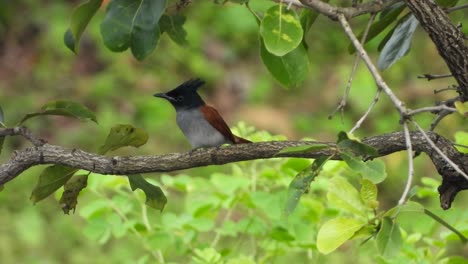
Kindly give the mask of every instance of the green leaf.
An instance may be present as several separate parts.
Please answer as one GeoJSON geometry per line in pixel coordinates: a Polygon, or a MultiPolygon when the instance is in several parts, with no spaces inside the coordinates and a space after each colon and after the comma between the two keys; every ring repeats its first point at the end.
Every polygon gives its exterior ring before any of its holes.
{"type": "Polygon", "coordinates": [[[155,49],[160,36],[160,32],[158,22],[165,10],[166,0],[142,0],[133,20],[133,26],[131,34],[131,51],[135,58],[139,60],[143,60],[155,49]]]}
{"type": "Polygon", "coordinates": [[[146,131],[140,128],[136,128],[131,125],[127,124],[119,124],[112,127],[108,135],[104,144],[99,149],[99,154],[104,154],[108,152],[108,151],[112,151],[122,147],[129,146],[138,147],[145,144],[148,139],[148,135],[146,131]]]}
{"type": "Polygon", "coordinates": [[[365,179],[364,178],[361,182],[361,186],[360,195],[362,202],[369,208],[373,209],[377,209],[378,207],[377,195],[378,191],[376,185],[369,180],[365,179]]]}
{"type": "Polygon", "coordinates": [[[455,101],[455,107],[460,115],[461,115],[465,117],[467,117],[468,115],[468,103],[464,102],[457,101],[456,103],[455,101]]]}
{"type": "Polygon", "coordinates": [[[398,205],[388,210],[384,215],[384,216],[392,218],[394,218],[398,216],[399,215],[397,214],[410,212],[415,213],[424,213],[424,206],[419,203],[413,201],[409,201],[401,205],[398,205]]]}
{"type": "Polygon", "coordinates": [[[287,10],[283,5],[279,4],[268,9],[264,15],[260,27],[260,35],[263,37],[266,49],[275,56],[283,56],[297,48],[301,42],[303,35],[303,30],[299,19],[296,13],[291,9],[287,10]]]}
{"type": "Polygon", "coordinates": [[[296,87],[303,83],[307,76],[309,71],[309,61],[308,57],[307,52],[303,45],[299,45],[298,47],[287,54],[283,56],[276,56],[272,54],[265,48],[264,41],[260,39],[260,54],[263,62],[266,67],[272,76],[281,84],[285,87],[296,87]]]}
{"type": "Polygon", "coordinates": [[[382,220],[381,227],[376,237],[377,247],[381,255],[385,257],[391,257],[395,256],[400,253],[400,251],[402,244],[402,239],[399,227],[399,225],[389,217],[384,217],[382,220]]]}
{"type": "Polygon", "coordinates": [[[319,158],[318,158],[308,167],[296,175],[289,185],[287,195],[286,202],[283,211],[283,216],[286,217],[293,213],[302,195],[308,191],[310,184],[319,173],[324,165],[332,156],[324,156],[319,158]]]}
{"type": "Polygon", "coordinates": [[[179,45],[183,46],[188,44],[188,42],[186,38],[187,34],[187,33],[183,27],[184,23],[185,23],[186,19],[184,16],[177,14],[171,15],[167,15],[165,14],[161,16],[159,23],[160,31],[161,29],[161,34],[166,33],[167,33],[170,38],[176,43],[179,45]]]}
{"type": "Polygon", "coordinates": [[[342,151],[349,151],[357,155],[365,157],[371,157],[376,156],[378,155],[378,151],[374,148],[357,140],[349,139],[341,139],[337,144],[338,148],[342,151]]]}
{"type": "Polygon", "coordinates": [[[281,242],[287,242],[294,241],[295,239],[295,237],[289,233],[287,229],[283,227],[279,226],[275,226],[277,227],[274,227],[270,234],[270,236],[273,240],[281,242]]]}
{"type": "Polygon", "coordinates": [[[77,175],[68,180],[64,187],[64,191],[59,201],[60,204],[65,214],[69,214],[72,209],[74,214],[76,208],[78,196],[81,191],[87,186],[88,175],[77,175]]]}
{"type": "Polygon", "coordinates": [[[336,142],[337,144],[344,140],[348,140],[349,138],[347,133],[343,131],[340,131],[337,136],[337,140],[336,142]]]}
{"type": "Polygon", "coordinates": [[[78,44],[80,40],[82,34],[90,21],[100,7],[103,0],[90,0],[83,3],[76,7],[73,12],[71,16],[70,28],[66,32],[64,36],[64,41],[66,46],[72,51],[76,53],[78,49],[78,44]]]}
{"type": "MultiPolygon", "coordinates": [[[[401,3],[397,3],[399,7],[393,8],[393,5],[387,8],[392,9],[385,13],[382,12],[382,14],[379,20],[375,21],[370,27],[365,40],[364,44],[370,41],[380,34],[382,32],[391,24],[395,22],[397,18],[400,14],[406,7],[405,5],[401,3]]],[[[351,42],[351,44],[349,44],[348,49],[349,53],[352,54],[356,51],[354,46],[351,42]]],[[[365,31],[361,32],[357,38],[360,40],[362,39],[364,32],[365,31]]]]}
{"type": "Polygon", "coordinates": [[[83,105],[75,102],[69,101],[64,101],[60,100],[58,101],[54,101],[46,104],[41,107],[42,112],[38,112],[27,114],[20,122],[21,125],[27,120],[31,118],[36,116],[49,115],[57,115],[76,118],[82,120],[90,120],[97,123],[96,115],[93,112],[83,105]]]}
{"type": "Polygon", "coordinates": [[[334,219],[330,220],[323,224],[318,232],[317,239],[317,249],[323,254],[327,254],[332,252],[349,239],[359,230],[366,224],[365,221],[352,218],[344,217],[339,217],[334,219]]]}
{"type": "Polygon", "coordinates": [[[277,153],[276,155],[282,154],[293,153],[302,153],[315,152],[324,149],[328,148],[329,146],[325,144],[321,144],[320,143],[316,144],[310,145],[305,145],[289,147],[284,148],[277,153]]]}
{"type": "Polygon", "coordinates": [[[328,189],[327,198],[330,202],[338,208],[364,218],[367,217],[366,208],[362,202],[359,193],[354,186],[349,183],[346,179],[340,176],[334,176],[330,181],[328,189]]]}
{"type": "Polygon", "coordinates": [[[34,204],[42,200],[48,196],[53,193],[66,183],[78,170],[77,169],[60,165],[53,165],[44,169],[40,175],[39,180],[36,186],[33,190],[30,198],[34,204]]]}
{"type": "Polygon", "coordinates": [[[388,68],[397,61],[401,58],[407,54],[410,49],[413,34],[415,31],[419,23],[414,15],[409,15],[407,19],[398,24],[393,33],[391,37],[385,45],[379,57],[378,62],[378,66],[380,70],[384,70],[388,68]]]}
{"type": "Polygon", "coordinates": [[[167,199],[160,187],[152,185],[148,182],[139,174],[131,174],[133,175],[128,175],[128,177],[131,189],[134,191],[137,189],[141,189],[145,193],[146,199],[146,205],[159,210],[162,212],[166,203],[167,203],[167,199]]]}
{"type": "Polygon", "coordinates": [[[135,58],[142,60],[152,52],[156,46],[160,36],[158,23],[161,16],[165,9],[166,0],[112,0],[108,6],[105,18],[101,24],[101,35],[103,36],[104,44],[112,51],[119,52],[127,50],[130,47],[135,58]]]}
{"type": "MultiPolygon", "coordinates": [[[[455,136],[455,141],[456,143],[461,145],[468,146],[468,134],[467,132],[459,131],[455,133],[454,138],[455,136]]],[[[468,153],[468,148],[466,147],[458,146],[454,146],[458,149],[457,150],[463,153],[468,153]]]]}
{"type": "Polygon", "coordinates": [[[373,160],[365,162],[356,157],[349,153],[343,152],[339,154],[343,161],[345,161],[348,166],[353,170],[360,173],[364,179],[368,179],[375,184],[382,182],[387,176],[385,169],[385,163],[380,160],[373,160]]]}

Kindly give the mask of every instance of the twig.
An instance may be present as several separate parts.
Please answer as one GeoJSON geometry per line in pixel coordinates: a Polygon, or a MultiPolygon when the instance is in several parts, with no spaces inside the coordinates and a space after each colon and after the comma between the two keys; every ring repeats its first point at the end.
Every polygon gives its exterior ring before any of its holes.
{"type": "Polygon", "coordinates": [[[354,131],[358,129],[362,124],[378,101],[380,97],[382,90],[381,88],[378,88],[375,96],[372,102],[369,106],[367,110],[362,117],[358,120],[354,126],[349,132],[350,133],[354,133],[354,131]]]}
{"type": "Polygon", "coordinates": [[[468,4],[464,4],[457,6],[446,9],[446,12],[449,13],[463,9],[468,8],[468,4]]]}
{"type": "Polygon", "coordinates": [[[451,74],[438,74],[440,75],[432,74],[425,74],[417,76],[418,79],[427,79],[429,81],[436,79],[440,79],[444,78],[453,77],[453,75],[451,74]]]}
{"type": "Polygon", "coordinates": [[[425,139],[430,145],[446,162],[456,171],[468,180],[468,175],[460,169],[458,165],[456,164],[442,152],[440,148],[431,140],[423,129],[414,121],[412,121],[412,122],[422,134],[425,139]]]}
{"type": "Polygon", "coordinates": [[[405,141],[407,150],[408,158],[408,174],[407,181],[405,186],[404,191],[400,199],[399,200],[398,204],[401,205],[405,203],[413,180],[414,170],[413,152],[412,147],[411,139],[408,127],[407,121],[406,121],[404,122],[403,123],[403,128],[405,137],[405,141]]]}
{"type": "Polygon", "coordinates": [[[22,126],[21,127],[5,128],[0,128],[0,137],[7,136],[15,136],[19,135],[22,136],[28,140],[34,145],[37,146],[41,146],[43,145],[47,142],[34,136],[26,127],[22,126]]]}
{"type": "Polygon", "coordinates": [[[431,123],[429,131],[434,131],[435,128],[439,123],[442,119],[449,115],[453,113],[452,111],[448,111],[444,110],[440,112],[439,113],[435,120],[431,123]]]}
{"type": "Polygon", "coordinates": [[[382,89],[384,92],[390,99],[394,105],[401,114],[406,113],[406,108],[401,100],[397,98],[397,97],[390,88],[384,81],[377,69],[373,63],[365,50],[354,34],[346,18],[343,14],[339,14],[338,19],[344,30],[352,42],[357,51],[365,62],[375,81],[378,87],[382,89]]]}
{"type": "MultiPolygon", "coordinates": [[[[360,57],[358,53],[356,53],[352,69],[345,90],[344,94],[340,102],[336,108],[328,117],[328,119],[330,119],[335,115],[337,111],[341,111],[341,116],[343,121],[344,110],[345,106],[346,106],[351,86],[358,67],[360,61],[360,57]]],[[[376,15],[377,14],[372,14],[368,22],[362,37],[361,39],[361,43],[365,43],[370,27],[373,22],[376,15]]]]}
{"type": "Polygon", "coordinates": [[[413,110],[409,110],[407,114],[407,116],[412,116],[421,113],[426,112],[439,113],[443,111],[451,112],[455,112],[457,111],[455,108],[449,107],[444,104],[442,105],[436,106],[424,107],[413,110]]]}
{"type": "Polygon", "coordinates": [[[444,88],[436,90],[434,90],[434,94],[435,94],[446,91],[453,90],[457,91],[459,89],[455,86],[454,85],[444,88]]]}
{"type": "Polygon", "coordinates": [[[377,0],[370,2],[363,3],[352,7],[338,7],[319,0],[299,0],[303,5],[320,13],[327,16],[336,21],[341,14],[346,18],[350,18],[365,14],[372,13],[377,13],[386,8],[402,0],[389,0],[387,1],[377,0]]]}

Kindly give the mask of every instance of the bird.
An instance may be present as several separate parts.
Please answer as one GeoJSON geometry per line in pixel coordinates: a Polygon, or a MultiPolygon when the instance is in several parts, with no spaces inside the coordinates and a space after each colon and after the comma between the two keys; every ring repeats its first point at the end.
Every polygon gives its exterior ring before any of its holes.
{"type": "Polygon", "coordinates": [[[179,127],[194,149],[209,147],[216,147],[225,144],[235,144],[252,143],[248,140],[237,136],[232,133],[229,127],[215,108],[206,104],[197,92],[198,89],[206,83],[199,78],[195,79],[191,79],[181,84],[174,89],[164,93],[157,93],[153,96],[165,99],[170,102],[176,111],[176,121],[179,127]]]}

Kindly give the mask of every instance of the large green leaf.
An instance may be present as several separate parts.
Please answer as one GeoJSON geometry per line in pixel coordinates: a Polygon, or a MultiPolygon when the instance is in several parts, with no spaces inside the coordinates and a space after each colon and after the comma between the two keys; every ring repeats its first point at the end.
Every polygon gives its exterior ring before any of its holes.
{"type": "Polygon", "coordinates": [[[292,214],[300,200],[301,196],[308,191],[310,184],[319,173],[324,165],[332,156],[325,156],[317,159],[308,167],[296,175],[289,185],[287,195],[286,202],[283,211],[283,216],[287,217],[292,214]]]}
{"type": "Polygon", "coordinates": [[[342,152],[340,156],[352,170],[358,172],[362,175],[364,179],[367,179],[371,181],[375,184],[382,182],[387,176],[385,169],[385,163],[380,160],[372,160],[365,162],[351,154],[350,153],[342,152]]]}
{"type": "Polygon", "coordinates": [[[145,144],[148,139],[148,135],[146,131],[140,128],[136,128],[131,125],[125,124],[120,124],[111,128],[109,133],[104,144],[100,147],[99,152],[100,154],[104,154],[108,152],[108,151],[112,151],[122,147],[129,146],[138,147],[145,144]]]}
{"type": "Polygon", "coordinates": [[[40,175],[39,180],[36,186],[33,190],[30,199],[35,203],[39,202],[57,190],[67,182],[77,171],[77,169],[60,165],[53,165],[44,169],[40,175]]]}
{"type": "Polygon", "coordinates": [[[86,27],[101,5],[102,0],[90,0],[83,3],[76,7],[71,16],[70,27],[66,32],[64,36],[64,41],[66,46],[71,50],[76,53],[78,49],[80,38],[86,27]]]}
{"type": "Polygon", "coordinates": [[[286,9],[283,5],[279,4],[268,9],[264,15],[260,27],[260,33],[264,40],[266,49],[271,53],[277,56],[283,56],[297,48],[301,42],[303,35],[303,30],[299,19],[295,11],[286,9]]]}
{"type": "Polygon", "coordinates": [[[333,251],[341,245],[348,240],[353,237],[354,234],[364,226],[366,225],[366,222],[363,220],[345,217],[340,217],[330,220],[323,224],[318,232],[317,239],[317,249],[323,254],[327,254],[333,251]]]}
{"type": "Polygon", "coordinates": [[[166,0],[142,0],[139,8],[134,16],[132,33],[131,34],[131,51],[135,58],[142,60],[148,56],[155,48],[160,37],[159,20],[165,10],[166,0]]]}
{"type": "Polygon", "coordinates": [[[187,33],[183,27],[184,24],[186,19],[185,17],[179,14],[169,15],[164,15],[166,14],[162,15],[159,22],[159,26],[161,31],[161,35],[163,33],[167,33],[170,38],[176,43],[180,45],[187,45],[188,43],[187,38],[186,40],[187,33]]]}
{"type": "Polygon", "coordinates": [[[20,124],[24,123],[27,120],[31,118],[36,116],[49,115],[57,115],[71,117],[76,118],[82,120],[91,120],[97,123],[96,115],[93,112],[83,105],[75,102],[69,101],[65,101],[59,100],[61,101],[56,101],[50,102],[41,107],[42,112],[38,112],[27,114],[20,122],[20,124]]]}
{"type": "Polygon", "coordinates": [[[157,209],[161,211],[163,210],[166,203],[167,203],[167,199],[160,187],[152,185],[148,182],[139,174],[128,175],[130,186],[133,191],[137,189],[141,189],[145,193],[146,197],[146,204],[151,207],[157,209]]]}
{"type": "Polygon", "coordinates": [[[402,23],[398,24],[394,31],[392,35],[383,48],[378,60],[378,66],[380,70],[384,70],[388,68],[397,61],[401,58],[407,54],[410,49],[411,45],[412,37],[419,23],[414,15],[409,15],[402,23]]]}
{"type": "Polygon", "coordinates": [[[383,217],[380,229],[376,237],[377,247],[381,255],[385,257],[391,257],[396,255],[400,253],[400,249],[402,245],[402,239],[400,231],[399,226],[396,222],[389,217],[383,217]]]}
{"type": "Polygon", "coordinates": [[[130,47],[134,56],[139,60],[143,59],[153,51],[156,46],[160,36],[158,23],[161,16],[165,10],[166,0],[112,0],[108,6],[105,18],[101,24],[101,32],[105,44],[110,50],[118,52],[127,50],[130,47]]]}
{"type": "MultiPolygon", "coordinates": [[[[390,10],[388,12],[382,13],[379,20],[375,21],[370,27],[366,38],[364,43],[366,43],[373,39],[386,29],[389,25],[395,22],[397,18],[406,6],[402,3],[396,3],[397,7],[392,7],[394,6],[389,7],[390,10]]],[[[355,48],[353,44],[351,43],[348,47],[348,49],[349,53],[353,53],[355,52],[355,48]]],[[[358,39],[361,40],[363,36],[364,32],[364,31],[359,34],[358,39]]]]}
{"type": "Polygon", "coordinates": [[[261,47],[260,52],[261,57],[264,64],[268,70],[279,83],[286,87],[296,87],[300,85],[305,80],[308,75],[309,69],[309,61],[308,57],[307,52],[303,45],[299,45],[296,49],[283,56],[276,56],[272,54],[265,48],[264,41],[260,40],[261,47]]]}
{"type": "Polygon", "coordinates": [[[365,206],[362,202],[359,193],[354,186],[349,183],[346,179],[340,176],[334,176],[330,181],[328,189],[327,198],[331,204],[340,209],[348,212],[360,217],[365,218],[367,217],[367,211],[365,206]]]}
{"type": "Polygon", "coordinates": [[[74,213],[77,204],[79,202],[77,201],[79,193],[87,186],[88,175],[77,175],[68,180],[64,187],[64,191],[59,201],[60,204],[64,213],[68,215],[72,209],[74,213]]]}

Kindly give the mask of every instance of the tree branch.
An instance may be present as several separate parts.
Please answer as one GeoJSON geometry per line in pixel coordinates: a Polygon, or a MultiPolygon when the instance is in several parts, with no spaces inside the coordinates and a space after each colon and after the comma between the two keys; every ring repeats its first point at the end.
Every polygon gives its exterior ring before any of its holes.
{"type": "MultiPolygon", "coordinates": [[[[43,164],[57,164],[102,174],[121,175],[156,172],[166,172],[211,165],[219,165],[241,161],[287,157],[317,158],[323,156],[333,154],[336,150],[336,145],[332,143],[305,141],[279,141],[275,142],[263,142],[194,150],[186,153],[175,153],[152,156],[121,156],[109,157],[95,154],[76,149],[67,149],[57,145],[43,144],[15,152],[14,156],[6,163],[0,166],[0,186],[13,179],[32,166],[43,164]],[[283,149],[288,147],[314,144],[327,144],[329,148],[319,151],[303,153],[277,153],[283,149]]],[[[439,188],[441,206],[445,209],[450,208],[452,201],[458,192],[468,188],[468,181],[462,177],[428,144],[422,133],[418,132],[410,133],[413,150],[417,152],[424,152],[428,155],[443,178],[442,184],[439,188]]],[[[403,132],[396,132],[367,138],[362,141],[378,150],[378,157],[383,156],[406,149],[405,137],[403,132]]],[[[437,145],[440,150],[466,173],[468,169],[468,157],[456,150],[448,140],[432,132],[428,132],[427,136],[437,145]]]]}

